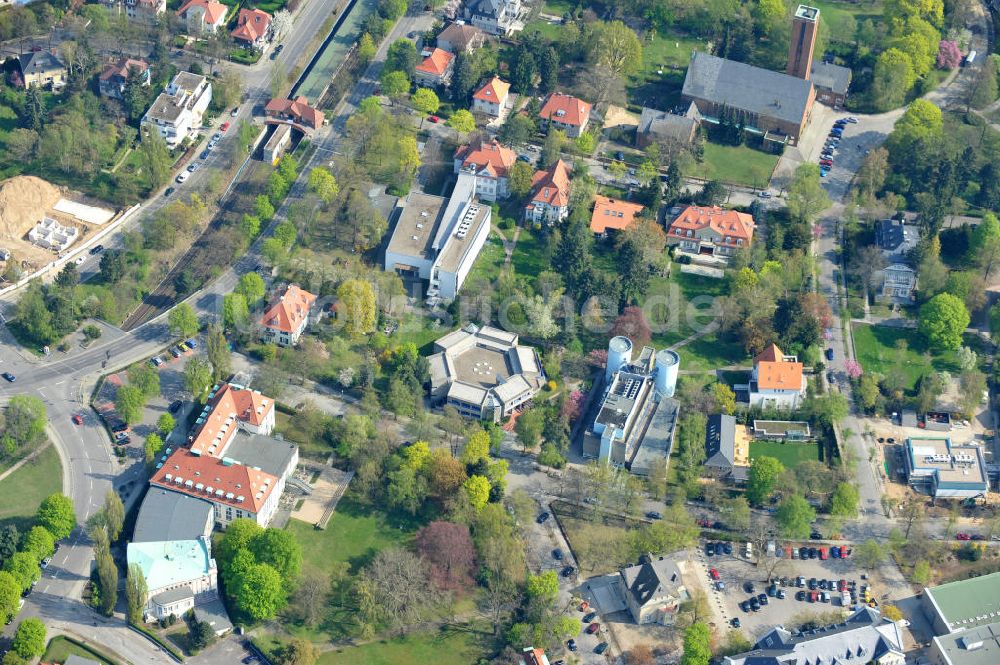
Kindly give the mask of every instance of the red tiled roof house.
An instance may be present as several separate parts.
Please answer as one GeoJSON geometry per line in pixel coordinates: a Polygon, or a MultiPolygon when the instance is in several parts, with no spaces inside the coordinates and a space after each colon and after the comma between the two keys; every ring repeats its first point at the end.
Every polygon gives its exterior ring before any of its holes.
{"type": "Polygon", "coordinates": [[[269,101],[265,107],[265,114],[269,119],[294,122],[304,133],[316,129],[322,125],[326,116],[320,111],[311,106],[305,96],[300,96],[293,100],[285,98],[275,98],[269,101]]]}
{"type": "Polygon", "coordinates": [[[434,48],[429,51],[422,52],[424,59],[415,68],[415,80],[418,85],[431,87],[436,86],[447,86],[450,82],[453,70],[455,55],[439,48],[434,48]]]}
{"type": "Polygon", "coordinates": [[[268,306],[260,321],[263,341],[277,344],[284,347],[296,345],[307,325],[311,306],[316,301],[316,296],[302,289],[296,285],[292,284],[287,286],[284,292],[268,306]]]}
{"type": "Polygon", "coordinates": [[[642,205],[598,195],[595,198],[595,205],[591,220],[591,231],[597,235],[604,237],[609,229],[616,231],[624,231],[634,223],[636,216],[640,215],[644,209],[642,205]]]}
{"type": "Polygon", "coordinates": [[[750,384],[748,388],[750,406],[793,409],[798,407],[806,393],[806,382],[803,365],[794,355],[785,355],[778,346],[772,343],[754,358],[750,384]]]}
{"type": "Polygon", "coordinates": [[[225,22],[228,10],[227,6],[215,0],[187,0],[178,11],[177,15],[186,23],[186,33],[195,35],[205,33],[214,34],[225,22]]]}
{"type": "Polygon", "coordinates": [[[563,130],[569,138],[576,138],[585,131],[590,117],[591,105],[575,97],[561,93],[552,93],[546,100],[539,114],[543,127],[553,127],[563,130]]]}
{"type": "Polygon", "coordinates": [[[495,117],[499,117],[507,101],[510,87],[509,83],[502,81],[499,77],[494,77],[473,95],[473,102],[472,111],[495,117]]]}
{"type": "Polygon", "coordinates": [[[121,100],[130,74],[138,76],[142,86],[148,86],[152,83],[149,65],[143,59],[122,58],[106,67],[99,76],[99,92],[102,96],[121,100]]]}
{"type": "Polygon", "coordinates": [[[243,47],[261,51],[270,39],[272,20],[271,14],[255,8],[242,8],[238,15],[236,27],[231,31],[231,35],[235,42],[243,47]]]}
{"type": "Polygon", "coordinates": [[[684,210],[668,225],[667,232],[668,245],[677,246],[680,251],[692,254],[717,257],[727,259],[743,248],[750,247],[756,223],[751,215],[731,210],[725,210],[717,206],[705,207],[691,205],[684,210]]]}
{"type": "Polygon", "coordinates": [[[516,155],[513,150],[507,148],[494,139],[492,142],[475,147],[470,145],[461,146],[456,152],[454,158],[454,173],[459,173],[464,170],[472,170],[476,175],[476,194],[484,200],[493,201],[508,197],[508,172],[516,160],[516,155]]]}
{"type": "Polygon", "coordinates": [[[548,170],[535,172],[532,183],[532,198],[525,208],[525,219],[532,222],[554,224],[565,219],[569,212],[570,183],[569,170],[566,164],[560,159],[548,170]]]}

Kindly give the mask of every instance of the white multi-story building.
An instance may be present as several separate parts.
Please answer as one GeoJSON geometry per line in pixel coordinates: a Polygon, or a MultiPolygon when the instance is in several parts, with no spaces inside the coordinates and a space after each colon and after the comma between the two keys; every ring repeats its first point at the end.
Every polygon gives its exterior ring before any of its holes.
{"type": "Polygon", "coordinates": [[[260,323],[263,340],[285,347],[292,346],[297,344],[308,323],[310,310],[317,297],[294,284],[290,284],[284,290],[269,306],[261,318],[260,323]]]}
{"type": "Polygon", "coordinates": [[[484,200],[493,201],[509,197],[508,184],[508,175],[517,158],[516,153],[495,140],[477,146],[472,144],[460,146],[454,156],[454,172],[458,174],[463,171],[472,171],[475,175],[475,194],[484,200]]]}
{"type": "Polygon", "coordinates": [[[806,395],[806,381],[803,364],[794,355],[785,355],[778,346],[772,343],[753,359],[753,367],[749,384],[735,386],[736,390],[748,392],[750,406],[771,407],[793,409],[797,408],[806,395]]]}
{"type": "Polygon", "coordinates": [[[180,72],[157,98],[142,119],[142,126],[147,131],[158,131],[169,147],[174,148],[188,138],[193,136],[202,124],[204,114],[212,100],[212,86],[206,77],[186,72],[180,72]]]}

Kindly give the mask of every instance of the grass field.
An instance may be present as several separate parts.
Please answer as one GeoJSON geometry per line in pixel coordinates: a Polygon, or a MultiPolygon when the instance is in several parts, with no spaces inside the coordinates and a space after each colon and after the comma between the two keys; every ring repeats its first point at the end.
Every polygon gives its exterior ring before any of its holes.
{"type": "Polygon", "coordinates": [[[548,269],[549,263],[546,254],[546,244],[544,238],[537,232],[533,232],[527,228],[522,228],[519,235],[511,260],[515,274],[527,277],[532,281],[541,272],[548,269]]]}
{"type": "Polygon", "coordinates": [[[489,655],[484,645],[489,644],[492,639],[488,629],[465,625],[461,625],[434,632],[412,634],[400,639],[381,640],[360,646],[326,652],[317,661],[317,665],[407,665],[411,663],[439,663],[472,664],[489,655]]]}
{"type": "Polygon", "coordinates": [[[885,374],[891,371],[899,371],[905,379],[906,390],[914,391],[921,376],[931,370],[946,371],[957,373],[960,369],[954,352],[932,354],[928,359],[925,342],[916,330],[911,328],[895,328],[862,324],[854,324],[853,329],[855,353],[865,371],[885,374]],[[896,346],[901,342],[907,343],[905,351],[896,346]]]}
{"type": "Polygon", "coordinates": [[[765,456],[776,458],[787,468],[793,468],[801,462],[809,460],[819,460],[819,445],[811,443],[785,443],[769,441],[753,441],[750,445],[750,458],[765,456]]]}
{"type": "Polygon", "coordinates": [[[60,492],[62,488],[62,472],[60,460],[54,446],[50,445],[41,454],[0,482],[0,524],[13,522],[22,533],[26,531],[38,508],[43,499],[53,493],[60,492]]]}
{"type": "Polygon", "coordinates": [[[560,17],[574,9],[577,3],[572,0],[546,0],[543,5],[542,12],[560,17]]]}
{"type": "Polygon", "coordinates": [[[809,4],[820,9],[821,21],[828,26],[830,39],[837,41],[853,41],[856,25],[866,20],[870,19],[877,23],[882,20],[882,0],[861,0],[857,2],[843,2],[835,0],[815,0],[809,4]]]}
{"type": "Polygon", "coordinates": [[[537,19],[526,24],[523,32],[525,36],[536,33],[546,40],[550,41],[554,41],[558,39],[562,26],[556,23],[551,23],[543,19],[537,19]]]}
{"type": "Polygon", "coordinates": [[[74,655],[94,661],[95,660],[103,665],[117,665],[116,661],[79,646],[71,642],[64,637],[60,636],[56,636],[50,641],[44,654],[40,661],[44,663],[63,663],[70,655],[74,655]]]}
{"type": "Polygon", "coordinates": [[[703,160],[695,165],[692,175],[710,180],[718,180],[726,183],[741,184],[756,187],[763,186],[769,179],[778,161],[778,156],[743,146],[727,146],[705,142],[703,160]]]}
{"type": "Polygon", "coordinates": [[[627,85],[629,101],[637,105],[646,105],[664,109],[674,106],[680,102],[680,94],[686,69],[690,59],[692,50],[707,50],[706,42],[690,36],[668,31],[662,34],[657,33],[652,40],[643,39],[643,68],[630,79],[627,85]]]}
{"type": "MultiPolygon", "coordinates": [[[[481,252],[477,258],[467,278],[467,283],[474,283],[484,279],[492,284],[499,276],[503,267],[505,256],[503,242],[495,230],[490,233],[481,252]]],[[[514,229],[504,230],[504,234],[513,234],[514,229]]]]}

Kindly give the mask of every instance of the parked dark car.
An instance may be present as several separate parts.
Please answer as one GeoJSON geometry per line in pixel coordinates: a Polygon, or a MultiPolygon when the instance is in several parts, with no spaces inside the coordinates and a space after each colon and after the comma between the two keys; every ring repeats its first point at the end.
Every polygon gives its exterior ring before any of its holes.
{"type": "Polygon", "coordinates": [[[596,646],[593,653],[599,654],[603,654],[607,650],[608,646],[608,642],[602,642],[596,646]]]}
{"type": "Polygon", "coordinates": [[[804,601],[806,597],[806,592],[804,591],[798,591],[797,593],[796,591],[795,599],[799,601],[804,601]]]}
{"type": "Polygon", "coordinates": [[[549,519],[550,515],[548,512],[543,512],[537,516],[536,523],[541,524],[545,522],[549,519]]]}
{"type": "Polygon", "coordinates": [[[744,612],[749,612],[751,608],[750,609],[750,604],[748,600],[743,600],[739,605],[740,609],[744,612]]]}
{"type": "Polygon", "coordinates": [[[552,556],[555,560],[560,561],[563,559],[563,554],[561,550],[557,548],[552,551],[552,556]]]}
{"type": "Polygon", "coordinates": [[[646,513],[646,518],[654,520],[658,520],[662,519],[662,514],[656,511],[651,511],[646,513]]]}
{"type": "Polygon", "coordinates": [[[123,421],[117,420],[112,422],[111,427],[112,432],[116,433],[121,432],[128,430],[128,425],[123,421]]]}
{"type": "Polygon", "coordinates": [[[180,410],[183,404],[182,400],[176,400],[171,403],[168,409],[171,413],[175,413],[180,410]]]}
{"type": "Polygon", "coordinates": [[[588,624],[594,620],[599,614],[595,611],[586,614],[582,619],[582,623],[588,623],[588,624]]]}
{"type": "Polygon", "coordinates": [[[754,584],[748,581],[744,583],[743,588],[746,593],[750,593],[751,594],[755,592],[754,584]]]}
{"type": "Polygon", "coordinates": [[[104,246],[100,244],[98,244],[90,249],[89,252],[91,255],[95,255],[100,253],[104,250],[104,246]]]}
{"type": "Polygon", "coordinates": [[[730,625],[734,628],[740,628],[741,626],[741,621],[738,617],[734,617],[734,618],[730,620],[730,625]]]}
{"type": "Polygon", "coordinates": [[[804,559],[808,558],[808,552],[809,548],[805,546],[803,546],[799,548],[799,557],[800,559],[804,559]]]}
{"type": "Polygon", "coordinates": [[[2,375],[4,379],[11,383],[15,382],[17,377],[13,374],[9,372],[3,372],[2,375]]]}
{"type": "Polygon", "coordinates": [[[833,348],[827,348],[825,352],[826,357],[828,361],[832,361],[834,358],[834,352],[833,348]]]}
{"type": "Polygon", "coordinates": [[[569,639],[567,642],[567,648],[572,652],[573,652],[577,651],[577,647],[576,643],[574,639],[569,639]]]}
{"type": "Polygon", "coordinates": [[[561,575],[564,577],[568,577],[574,573],[576,569],[572,566],[568,565],[561,570],[561,575]]]}
{"type": "Polygon", "coordinates": [[[769,604],[769,600],[767,595],[763,593],[756,595],[757,600],[761,606],[765,606],[769,604]]]}
{"type": "Polygon", "coordinates": [[[715,544],[710,542],[705,544],[705,552],[706,556],[713,556],[715,553],[715,544]]]}
{"type": "Polygon", "coordinates": [[[732,549],[732,544],[728,542],[727,542],[723,544],[723,550],[726,555],[731,555],[733,550],[732,549]]]}
{"type": "Polygon", "coordinates": [[[750,599],[750,606],[752,611],[755,612],[759,611],[761,606],[759,600],[755,597],[750,599]]]}
{"type": "Polygon", "coordinates": [[[724,553],[724,544],[720,542],[719,542],[715,544],[715,554],[718,556],[722,556],[724,553]]]}
{"type": "MultiPolygon", "coordinates": [[[[810,535],[810,539],[817,540],[819,540],[823,539],[823,535],[819,532],[817,531],[812,531],[810,535]]],[[[890,440],[890,444],[892,442],[891,438],[890,440]]]]}

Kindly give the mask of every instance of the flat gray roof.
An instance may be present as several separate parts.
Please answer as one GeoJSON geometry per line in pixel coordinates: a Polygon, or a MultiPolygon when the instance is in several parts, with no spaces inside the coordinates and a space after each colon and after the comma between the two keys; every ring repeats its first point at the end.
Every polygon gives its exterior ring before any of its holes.
{"type": "Polygon", "coordinates": [[[647,472],[656,459],[668,459],[671,451],[680,405],[676,399],[663,397],[655,406],[647,428],[631,461],[630,470],[634,473],[642,474],[647,472]]]}
{"type": "Polygon", "coordinates": [[[702,52],[694,52],[684,82],[682,93],[685,97],[705,100],[762,116],[775,118],[799,125],[805,116],[812,86],[810,82],[793,76],[718,57],[702,52]]]}
{"type": "Polygon", "coordinates": [[[444,198],[417,192],[410,192],[405,201],[398,215],[395,228],[387,248],[387,252],[431,260],[434,255],[431,246],[446,202],[444,198]]]}
{"type": "Polygon", "coordinates": [[[1000,661],[1000,621],[973,628],[933,638],[945,660],[945,665],[997,665],[1000,661]]]}
{"type": "Polygon", "coordinates": [[[186,540],[195,540],[206,535],[205,528],[207,523],[210,531],[213,518],[213,505],[207,501],[180,493],[151,486],[145,496],[136,520],[132,542],[152,542],[186,540]]]}
{"type": "Polygon", "coordinates": [[[158,96],[147,112],[148,118],[161,120],[165,122],[172,123],[177,120],[184,108],[182,105],[177,104],[177,98],[162,91],[158,96]]]}
{"type": "Polygon", "coordinates": [[[472,203],[476,208],[470,227],[464,237],[460,238],[454,234],[445,245],[439,259],[441,269],[451,273],[457,271],[476,237],[481,231],[483,225],[487,223],[491,216],[492,211],[488,205],[480,203],[472,203]]]}
{"type": "Polygon", "coordinates": [[[810,80],[818,87],[829,89],[838,94],[846,95],[848,91],[852,76],[852,72],[850,68],[845,67],[831,63],[814,60],[811,70],[810,76],[810,80]]]}
{"type": "Polygon", "coordinates": [[[276,477],[281,478],[295,454],[297,448],[294,444],[268,436],[252,434],[239,430],[225,452],[225,457],[235,460],[249,467],[255,467],[276,477]]]}

